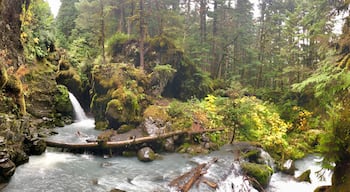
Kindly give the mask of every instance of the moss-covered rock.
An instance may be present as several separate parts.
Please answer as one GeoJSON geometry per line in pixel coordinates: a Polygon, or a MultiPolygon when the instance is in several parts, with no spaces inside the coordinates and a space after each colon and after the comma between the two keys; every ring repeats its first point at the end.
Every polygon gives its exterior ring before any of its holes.
{"type": "Polygon", "coordinates": [[[156,159],[156,155],[154,151],[149,147],[146,147],[142,148],[138,151],[137,156],[139,160],[144,162],[148,162],[152,161],[156,159]]]}
{"type": "Polygon", "coordinates": [[[21,80],[14,76],[15,75],[10,75],[6,84],[4,88],[7,93],[10,93],[14,95],[14,99],[18,106],[20,114],[25,115],[26,113],[26,104],[25,102],[23,88],[21,80]]]}
{"type": "MultiPolygon", "coordinates": [[[[270,181],[273,172],[272,168],[267,165],[257,164],[256,163],[242,162],[241,165],[242,171],[247,175],[253,178],[257,181],[258,181],[261,186],[265,188],[266,187],[267,187],[270,181]]],[[[253,182],[252,184],[255,188],[259,189],[261,187],[257,185],[257,184],[253,182]]]]}
{"type": "Polygon", "coordinates": [[[57,85],[57,94],[55,94],[55,108],[58,113],[63,113],[61,114],[71,116],[73,113],[73,109],[72,105],[70,101],[67,87],[66,87],[62,85],[57,85]]]}
{"type": "Polygon", "coordinates": [[[298,180],[296,181],[303,182],[307,182],[311,183],[310,174],[311,174],[311,170],[309,169],[307,170],[301,174],[301,175],[296,178],[298,180]]]}
{"type": "Polygon", "coordinates": [[[71,90],[79,90],[81,87],[81,80],[79,74],[73,69],[71,68],[68,70],[59,71],[57,75],[56,80],[59,84],[65,85],[67,87],[71,90]]]}
{"type": "Polygon", "coordinates": [[[108,64],[101,66],[95,66],[93,70],[94,85],[93,90],[94,94],[91,105],[91,108],[94,113],[96,121],[108,121],[108,128],[112,128],[116,129],[122,125],[127,124],[138,125],[142,119],[142,112],[149,103],[149,99],[145,93],[145,89],[147,89],[149,82],[148,78],[144,72],[126,64],[108,64]]]}
{"type": "Polygon", "coordinates": [[[167,112],[167,107],[154,105],[151,105],[147,107],[144,112],[143,115],[144,118],[148,118],[151,117],[153,119],[157,119],[163,122],[164,122],[168,121],[170,117],[169,116],[167,112]]]}
{"type": "Polygon", "coordinates": [[[5,67],[1,67],[0,72],[0,89],[2,89],[6,84],[8,80],[8,75],[5,67]]]}

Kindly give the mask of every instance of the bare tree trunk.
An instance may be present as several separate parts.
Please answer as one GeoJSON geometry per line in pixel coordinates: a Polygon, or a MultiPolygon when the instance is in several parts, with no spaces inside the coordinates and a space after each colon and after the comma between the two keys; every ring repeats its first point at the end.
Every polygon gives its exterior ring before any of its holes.
{"type": "Polygon", "coordinates": [[[217,69],[218,61],[216,50],[217,48],[217,35],[218,28],[217,24],[218,20],[217,10],[218,6],[217,0],[214,0],[214,9],[213,14],[214,12],[213,19],[213,29],[212,33],[213,37],[212,48],[212,59],[210,71],[211,75],[213,78],[217,78],[216,69],[217,69]]]}
{"type": "Polygon", "coordinates": [[[125,32],[125,0],[121,0],[119,4],[120,8],[118,9],[119,15],[118,29],[116,30],[119,32],[125,32]]]}
{"type": "Polygon", "coordinates": [[[103,0],[98,1],[100,2],[100,18],[101,30],[100,28],[101,32],[101,37],[100,41],[102,50],[102,63],[104,64],[106,63],[105,52],[105,30],[104,13],[104,5],[103,0]]]}
{"type": "Polygon", "coordinates": [[[140,0],[139,3],[140,13],[140,41],[139,46],[140,62],[140,69],[144,70],[144,39],[145,33],[144,29],[145,25],[144,18],[144,12],[143,14],[144,8],[144,0],[140,0]]]}
{"type": "Polygon", "coordinates": [[[206,40],[206,23],[207,7],[206,0],[201,0],[200,3],[200,41],[202,45],[206,40]]]}

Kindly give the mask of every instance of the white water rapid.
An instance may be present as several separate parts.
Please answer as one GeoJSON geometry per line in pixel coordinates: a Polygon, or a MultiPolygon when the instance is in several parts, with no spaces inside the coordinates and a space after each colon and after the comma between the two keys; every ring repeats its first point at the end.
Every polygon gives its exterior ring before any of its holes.
{"type": "Polygon", "coordinates": [[[75,120],[79,122],[80,121],[87,120],[88,118],[85,113],[79,102],[75,96],[71,93],[69,91],[69,98],[70,100],[74,110],[75,120]]]}

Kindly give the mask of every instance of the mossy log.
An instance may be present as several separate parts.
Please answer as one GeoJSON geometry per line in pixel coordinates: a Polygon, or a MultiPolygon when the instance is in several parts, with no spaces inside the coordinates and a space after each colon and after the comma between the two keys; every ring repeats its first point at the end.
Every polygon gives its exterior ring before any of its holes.
{"type": "Polygon", "coordinates": [[[46,141],[47,146],[52,147],[60,148],[73,149],[91,149],[102,148],[106,149],[117,148],[123,148],[123,147],[135,145],[144,143],[148,143],[178,135],[189,135],[198,134],[206,132],[224,131],[223,130],[225,129],[210,129],[206,130],[202,130],[193,132],[185,131],[176,131],[162,134],[155,136],[150,136],[138,138],[131,139],[122,141],[112,142],[107,142],[100,140],[96,140],[95,142],[81,143],[66,143],[47,140],[46,141]]]}

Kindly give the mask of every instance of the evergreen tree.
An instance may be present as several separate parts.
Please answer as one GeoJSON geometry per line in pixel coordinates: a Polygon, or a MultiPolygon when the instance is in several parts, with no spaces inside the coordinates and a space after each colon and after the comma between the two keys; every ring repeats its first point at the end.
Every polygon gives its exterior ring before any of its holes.
{"type": "Polygon", "coordinates": [[[75,4],[80,1],[78,0],[61,0],[61,5],[58,14],[56,18],[56,35],[58,42],[59,47],[68,48],[68,46],[71,42],[70,36],[72,35],[72,31],[75,27],[75,20],[78,16],[78,12],[75,6],[75,4]]]}

